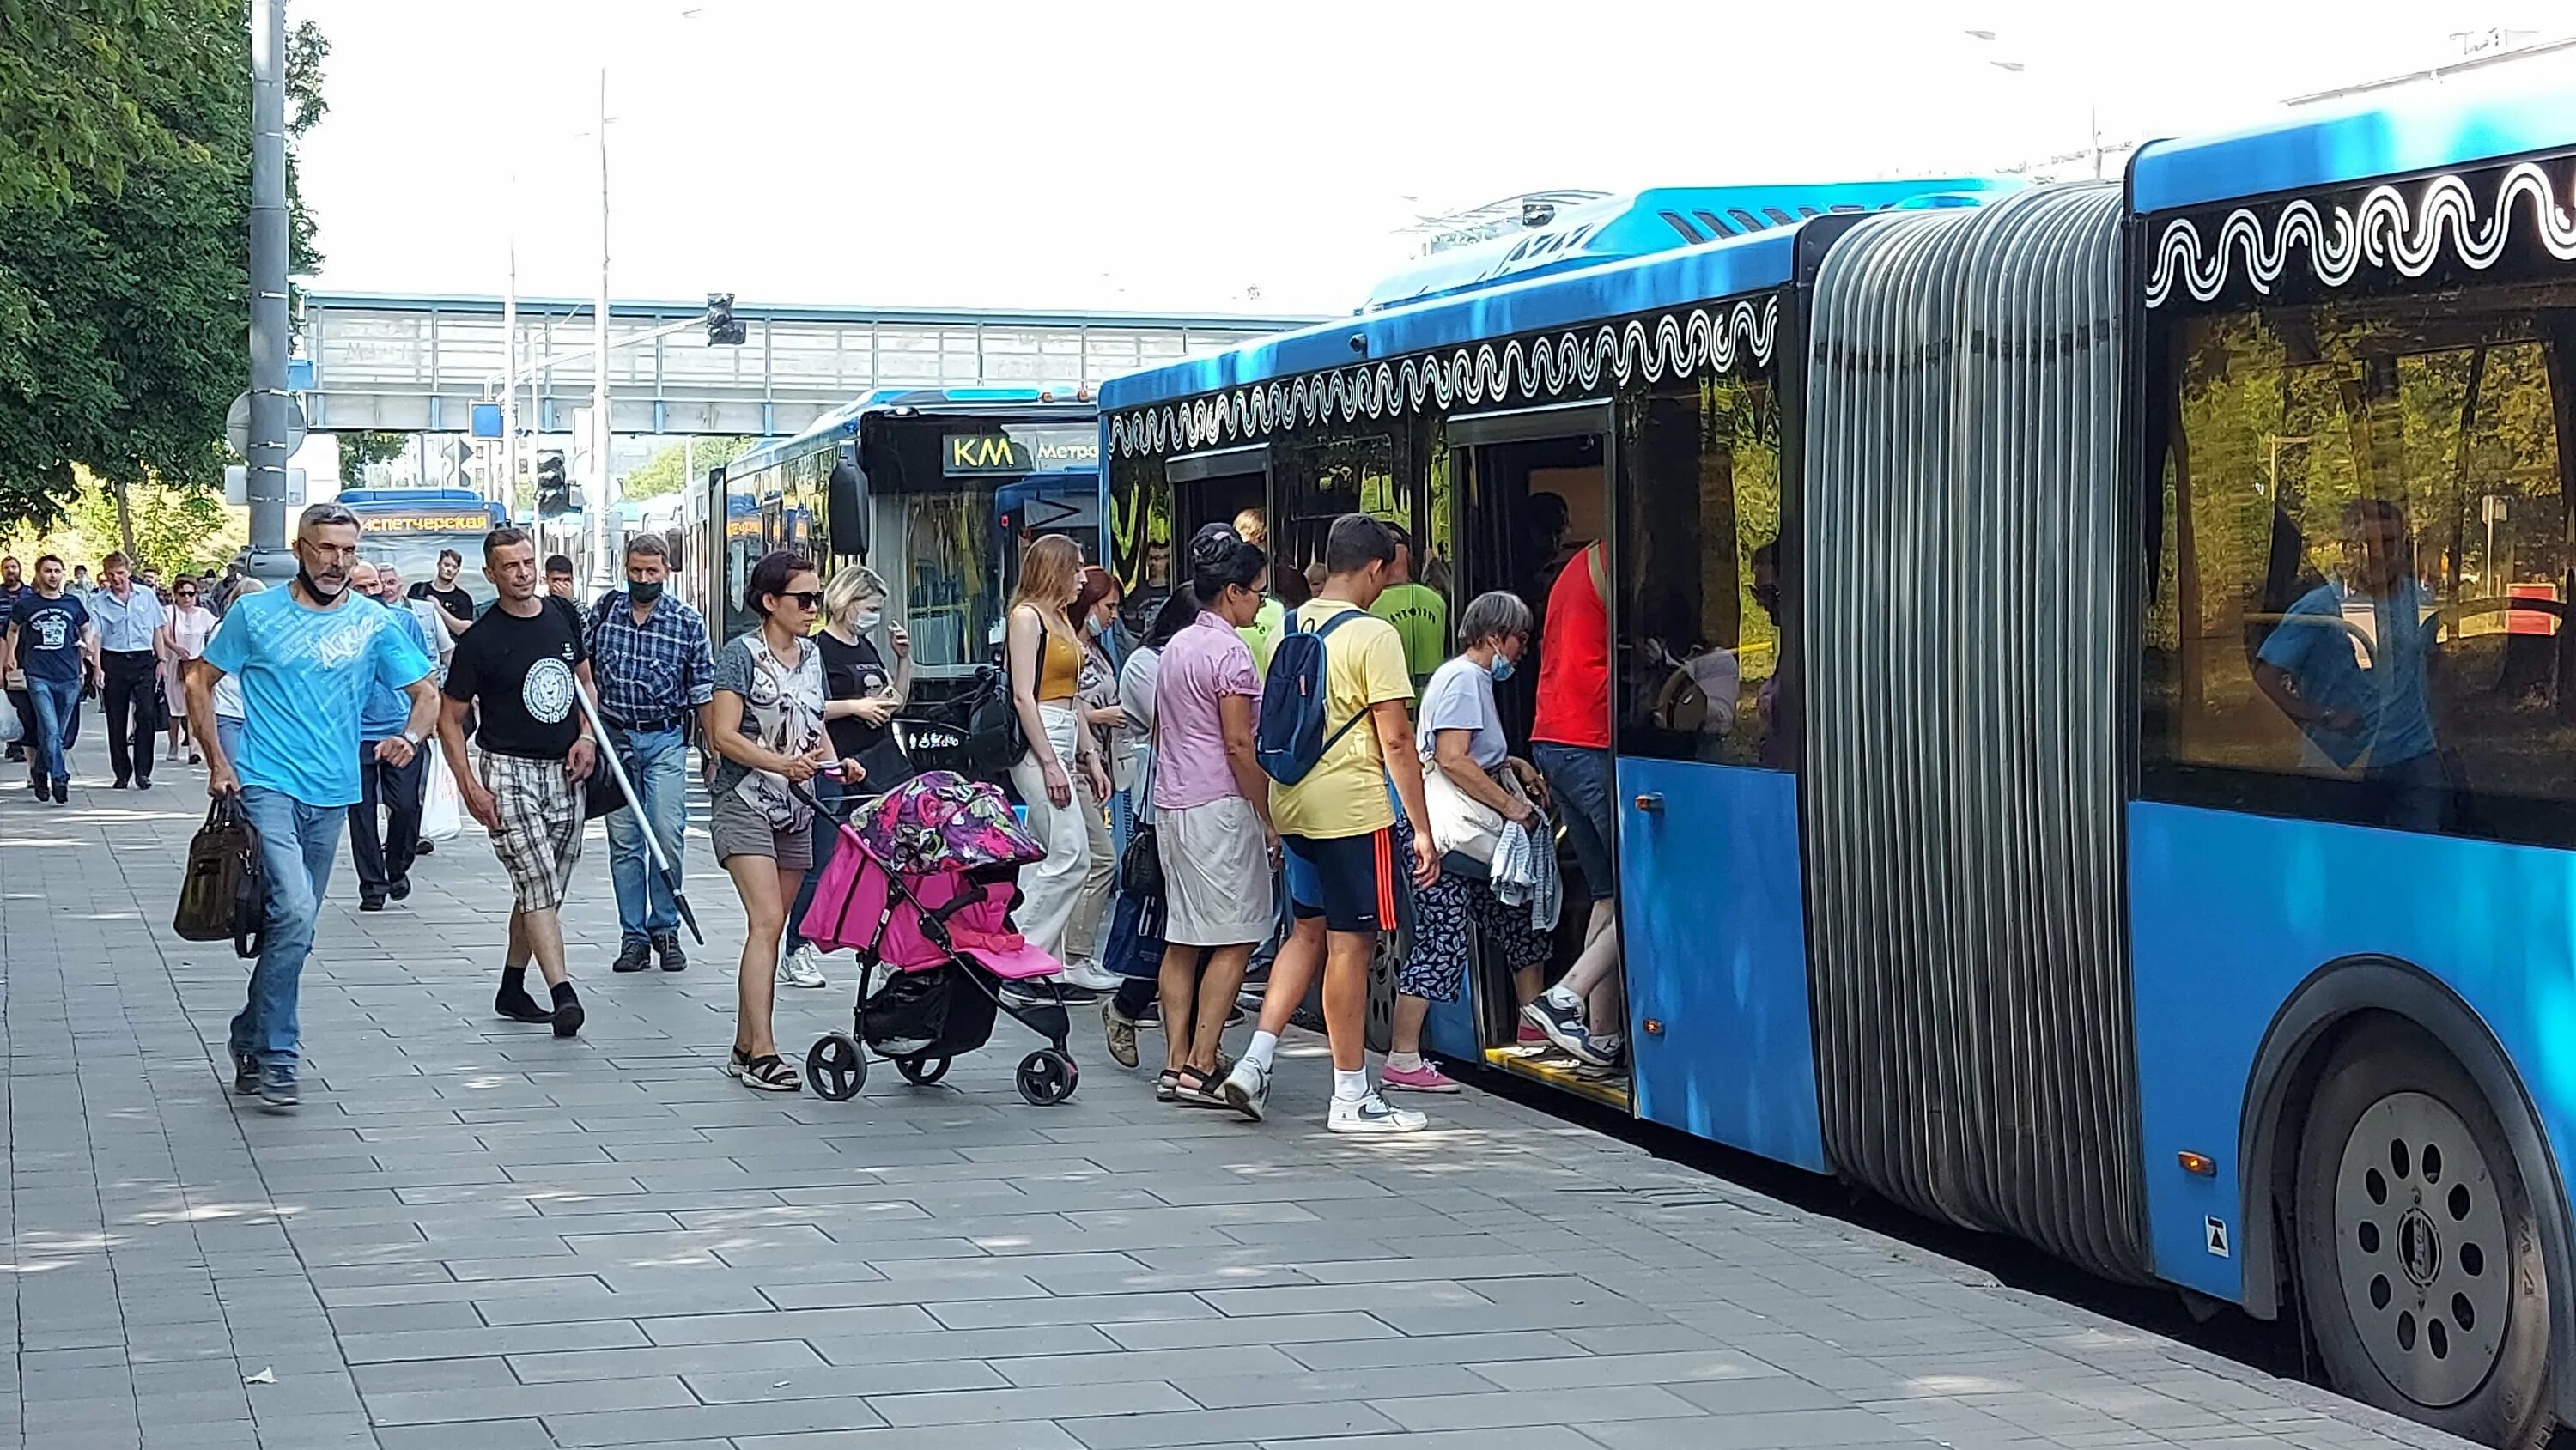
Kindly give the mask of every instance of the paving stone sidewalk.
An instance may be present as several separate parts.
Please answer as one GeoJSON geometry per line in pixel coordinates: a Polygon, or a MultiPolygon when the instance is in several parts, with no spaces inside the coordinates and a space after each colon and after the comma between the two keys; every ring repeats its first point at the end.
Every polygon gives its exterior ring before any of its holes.
{"type": "MultiPolygon", "coordinates": [[[[17,1349],[0,1384],[0,1446],[487,1450],[655,1445],[668,1450],[1140,1450],[1192,1446],[1462,1450],[1508,1432],[1515,1450],[1767,1450],[1771,1447],[2437,1447],[2460,1443],[2052,1301],[1480,1094],[1429,1102],[1437,1130],[1404,1140],[1336,1140],[1319,1125],[1328,1078],[1314,1042],[1292,1041],[1269,1124],[1154,1104],[1145,1080],[1109,1066],[1090,1025],[1075,1040],[1086,1076],[1068,1106],[1024,1107],[1008,1074],[1033,1041],[1013,1025],[929,1090],[880,1067],[858,1102],[753,1094],[722,1077],[740,913],[694,835],[692,893],[711,940],[686,974],[609,975],[616,934],[602,839],[593,831],[567,920],[590,1023],[576,1043],[490,1014],[508,889],[478,833],[421,862],[408,906],[362,915],[344,856],[303,986],[307,1105],[285,1118],[234,1101],[216,1066],[245,966],[167,932],[181,854],[203,810],[202,772],[165,767],[152,794],[110,791],[94,740],[69,809],[38,807],[10,773],[0,794],[0,962],[5,964],[8,1267],[0,1307],[17,1349]]],[[[781,991],[780,1038],[792,1051],[847,1018],[847,958],[829,991],[781,991]]]]}

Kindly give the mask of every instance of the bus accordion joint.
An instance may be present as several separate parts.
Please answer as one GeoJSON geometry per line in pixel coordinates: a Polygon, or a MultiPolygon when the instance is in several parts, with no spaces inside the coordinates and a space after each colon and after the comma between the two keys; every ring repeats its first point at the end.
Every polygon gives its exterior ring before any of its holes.
{"type": "Polygon", "coordinates": [[[2179,1164],[2185,1171],[2197,1176],[2216,1177],[2217,1167],[2215,1161],[2207,1155],[2183,1149],[2177,1156],[2179,1164]]]}

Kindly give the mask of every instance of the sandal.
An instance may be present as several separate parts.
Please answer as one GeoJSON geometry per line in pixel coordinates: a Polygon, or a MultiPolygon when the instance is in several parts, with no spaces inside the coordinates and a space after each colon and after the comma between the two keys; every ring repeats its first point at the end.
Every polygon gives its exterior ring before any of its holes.
{"type": "Polygon", "coordinates": [[[1157,1076],[1155,1087],[1155,1097],[1158,1102],[1169,1103],[1177,1101],[1177,1093],[1180,1075],[1177,1071],[1166,1069],[1157,1076]]]}
{"type": "Polygon", "coordinates": [[[1222,1093],[1225,1072],[1204,1073],[1194,1068],[1184,1067],[1175,1076],[1173,1101],[1189,1106],[1222,1108],[1230,1106],[1222,1093]]]}
{"type": "Polygon", "coordinates": [[[778,1055],[774,1053],[748,1058],[742,1065],[739,1076],[743,1085],[757,1090],[786,1093],[799,1092],[802,1085],[800,1075],[778,1055]]]}

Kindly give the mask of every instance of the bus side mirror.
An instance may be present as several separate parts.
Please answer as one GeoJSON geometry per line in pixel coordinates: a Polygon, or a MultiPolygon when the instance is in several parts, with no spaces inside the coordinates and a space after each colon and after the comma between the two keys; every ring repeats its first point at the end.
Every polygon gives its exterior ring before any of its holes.
{"type": "Polygon", "coordinates": [[[869,544],[868,489],[864,473],[850,459],[844,458],[835,462],[828,479],[827,512],[830,550],[837,558],[864,562],[869,544]]]}

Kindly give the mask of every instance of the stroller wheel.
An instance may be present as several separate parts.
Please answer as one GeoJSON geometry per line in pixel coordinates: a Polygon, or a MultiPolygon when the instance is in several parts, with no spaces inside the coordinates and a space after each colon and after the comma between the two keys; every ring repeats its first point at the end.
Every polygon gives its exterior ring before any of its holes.
{"type": "Polygon", "coordinates": [[[946,1056],[917,1055],[895,1059],[895,1067],[907,1081],[915,1085],[926,1086],[940,1081],[949,1069],[953,1058],[946,1056]]]}
{"type": "Polygon", "coordinates": [[[867,1070],[865,1056],[856,1041],[846,1034],[830,1033],[816,1040],[806,1056],[806,1079],[818,1095],[830,1101],[845,1101],[857,1096],[864,1084],[867,1070]]]}
{"type": "Polygon", "coordinates": [[[1020,1062],[1016,1077],[1017,1087],[1024,1100],[1034,1106],[1049,1106],[1063,1102],[1073,1094],[1078,1083],[1078,1070],[1073,1059],[1067,1054],[1048,1048],[1034,1052],[1020,1062]]]}

